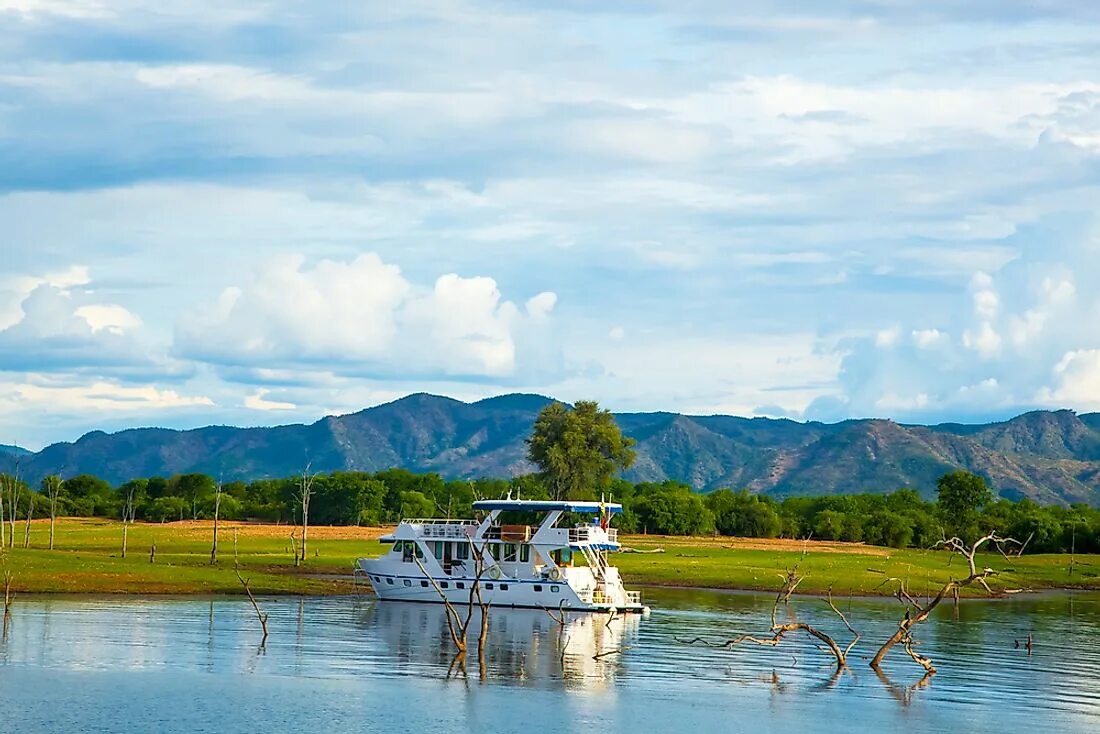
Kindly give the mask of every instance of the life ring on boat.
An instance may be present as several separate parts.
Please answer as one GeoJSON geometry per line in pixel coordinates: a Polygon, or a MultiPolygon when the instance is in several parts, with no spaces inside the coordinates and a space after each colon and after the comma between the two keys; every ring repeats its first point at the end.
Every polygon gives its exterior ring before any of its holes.
{"type": "Polygon", "coordinates": [[[549,571],[548,576],[551,580],[556,581],[560,581],[562,577],[562,573],[560,569],[555,567],[549,571]]]}
{"type": "Polygon", "coordinates": [[[502,573],[501,569],[497,566],[493,566],[488,570],[488,574],[493,580],[498,580],[502,577],[502,573]]]}

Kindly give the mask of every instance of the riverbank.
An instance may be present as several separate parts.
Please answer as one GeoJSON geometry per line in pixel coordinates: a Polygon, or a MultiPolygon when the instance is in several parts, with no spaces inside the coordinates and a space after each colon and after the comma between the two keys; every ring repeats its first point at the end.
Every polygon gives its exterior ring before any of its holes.
{"type": "MultiPolygon", "coordinates": [[[[234,570],[234,536],[242,573],[257,594],[326,595],[354,593],[349,574],[357,558],[378,555],[385,549],[376,540],[390,528],[310,527],[306,562],[299,568],[293,564],[292,526],[221,523],[217,564],[211,565],[212,523],[203,521],[156,524],[136,523],[129,528],[127,556],[122,558],[122,525],[117,522],[96,519],[68,518],[57,521],[54,551],[48,550],[49,520],[32,522],[29,549],[7,549],[0,560],[0,569],[12,572],[12,589],[19,593],[118,594],[243,594],[234,570]],[[156,554],[150,564],[150,549],[155,544],[156,554]]],[[[799,592],[868,596],[892,594],[898,579],[905,579],[914,594],[932,590],[962,571],[961,560],[943,552],[892,549],[846,543],[755,539],[624,536],[623,545],[642,552],[616,554],[615,560],[628,584],[696,588],[775,590],[780,584],[780,574],[797,563],[805,578],[799,592]]],[[[1100,589],[1100,556],[1049,555],[1033,555],[1009,560],[989,553],[978,562],[1003,572],[990,581],[994,590],[1100,589]]],[[[22,545],[23,525],[17,525],[17,545],[22,545]]]]}

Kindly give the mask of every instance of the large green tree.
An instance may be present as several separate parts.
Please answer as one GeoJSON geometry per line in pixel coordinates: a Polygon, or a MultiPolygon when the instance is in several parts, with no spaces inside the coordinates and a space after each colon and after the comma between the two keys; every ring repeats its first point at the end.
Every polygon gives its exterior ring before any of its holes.
{"type": "Polygon", "coordinates": [[[937,481],[937,506],[938,514],[947,534],[957,536],[968,542],[975,540],[979,532],[978,524],[979,512],[995,498],[984,478],[975,474],[961,470],[946,474],[937,481]]]}
{"type": "Polygon", "coordinates": [[[635,459],[634,440],[624,436],[611,413],[601,409],[596,401],[578,401],[573,408],[560,403],[553,403],[545,407],[536,419],[531,437],[527,441],[529,459],[538,466],[542,478],[554,499],[575,499],[592,498],[599,492],[608,488],[615,473],[630,467],[635,459]]]}

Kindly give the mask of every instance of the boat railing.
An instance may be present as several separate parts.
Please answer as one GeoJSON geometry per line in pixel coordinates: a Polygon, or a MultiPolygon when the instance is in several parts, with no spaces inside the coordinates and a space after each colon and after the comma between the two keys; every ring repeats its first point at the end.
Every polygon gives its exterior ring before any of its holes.
{"type": "Polygon", "coordinates": [[[461,520],[421,519],[403,520],[403,522],[412,525],[419,525],[421,537],[429,539],[462,539],[471,537],[471,530],[477,526],[477,521],[461,520]]]}
{"type": "Polygon", "coordinates": [[[596,526],[583,525],[569,528],[569,541],[571,544],[588,543],[597,540],[602,540],[606,539],[606,542],[617,543],[617,529],[603,529],[596,526]],[[599,530],[605,534],[603,538],[599,537],[595,531],[599,530]]]}
{"type": "Polygon", "coordinates": [[[641,605],[641,591],[632,591],[628,590],[624,592],[628,603],[632,605],[641,605]]]}
{"type": "Polygon", "coordinates": [[[401,520],[401,523],[423,525],[441,525],[445,524],[454,525],[479,525],[478,521],[470,519],[425,518],[409,518],[401,520]]]}

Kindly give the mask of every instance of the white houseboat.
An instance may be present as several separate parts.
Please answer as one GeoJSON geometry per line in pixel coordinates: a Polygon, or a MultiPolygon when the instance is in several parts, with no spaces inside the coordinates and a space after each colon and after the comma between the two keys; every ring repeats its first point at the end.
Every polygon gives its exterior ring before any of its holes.
{"type": "Polygon", "coordinates": [[[487,513],[482,520],[426,519],[403,520],[392,533],[379,539],[393,547],[380,557],[357,560],[356,575],[366,575],[380,599],[442,603],[441,594],[456,605],[469,603],[471,589],[477,575],[477,554],[481,554],[483,566],[480,582],[482,598],[490,605],[497,606],[631,613],[648,611],[637,592],[624,589],[617,567],[608,564],[607,552],[619,550],[617,531],[609,527],[612,515],[622,513],[622,505],[602,502],[515,500],[475,501],[474,510],[487,513]],[[593,518],[589,521],[568,527],[557,526],[567,512],[593,518]],[[512,525],[502,522],[517,515],[512,525]]]}

